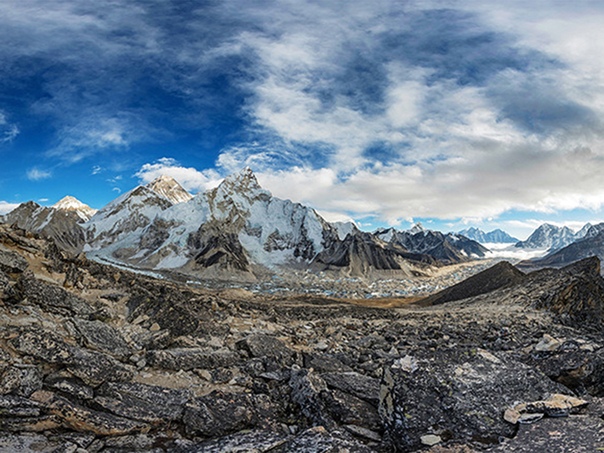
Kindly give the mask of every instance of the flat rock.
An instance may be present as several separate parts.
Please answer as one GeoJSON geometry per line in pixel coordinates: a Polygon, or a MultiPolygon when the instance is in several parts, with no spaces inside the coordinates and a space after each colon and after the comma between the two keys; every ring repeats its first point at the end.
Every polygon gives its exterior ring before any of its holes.
{"type": "Polygon", "coordinates": [[[103,322],[97,320],[93,321],[74,319],[73,322],[83,342],[86,347],[120,357],[129,356],[132,352],[131,348],[124,339],[120,332],[115,328],[103,322]]]}
{"type": "Polygon", "coordinates": [[[161,423],[166,423],[179,420],[182,416],[185,405],[192,396],[191,392],[186,390],[177,390],[137,383],[127,383],[105,383],[97,391],[97,395],[94,399],[95,403],[107,410],[117,415],[156,424],[161,423]]]}
{"type": "Polygon", "coordinates": [[[600,451],[604,446],[604,422],[599,418],[575,415],[567,418],[550,418],[544,419],[535,424],[525,425],[520,425],[515,437],[507,440],[500,445],[486,451],[492,452],[501,452],[532,453],[536,452],[563,453],[571,452],[575,453],[600,451]]]}
{"type": "Polygon", "coordinates": [[[338,430],[328,431],[323,426],[317,426],[304,431],[293,439],[272,450],[271,453],[287,453],[291,452],[302,453],[332,452],[369,453],[376,452],[373,449],[356,440],[347,432],[338,430]]]}
{"type": "Polygon", "coordinates": [[[29,303],[34,304],[39,306],[48,312],[65,316],[72,316],[87,317],[96,311],[85,300],[73,294],[58,286],[41,281],[26,272],[18,281],[16,287],[22,299],[26,299],[29,303]]]}
{"type": "Polygon", "coordinates": [[[174,453],[221,453],[225,452],[234,453],[256,453],[271,452],[289,440],[291,436],[265,430],[254,430],[250,432],[243,432],[184,447],[176,448],[174,453]]]}
{"type": "Polygon", "coordinates": [[[272,336],[263,334],[255,334],[247,337],[237,343],[237,347],[246,351],[249,353],[251,357],[270,357],[275,359],[282,364],[291,364],[292,362],[293,351],[286,347],[285,344],[278,339],[272,336]]]}
{"type": "Polygon", "coordinates": [[[377,407],[379,403],[380,385],[380,380],[355,372],[342,372],[340,373],[324,373],[320,375],[325,381],[329,387],[335,388],[364,400],[372,404],[377,407]]]}

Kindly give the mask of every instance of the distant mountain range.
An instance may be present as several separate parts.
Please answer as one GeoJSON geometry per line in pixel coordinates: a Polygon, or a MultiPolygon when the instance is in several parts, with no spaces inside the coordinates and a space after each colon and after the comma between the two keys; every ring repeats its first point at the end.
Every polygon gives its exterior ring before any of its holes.
{"type": "Polygon", "coordinates": [[[143,269],[170,271],[207,277],[249,279],[287,269],[304,269],[336,271],[349,275],[368,275],[372,273],[397,271],[409,276],[420,275],[430,267],[461,262],[486,256],[487,249],[479,243],[461,235],[431,231],[417,225],[409,231],[381,230],[374,233],[362,232],[352,223],[328,223],[313,209],[291,201],[278,199],[262,188],[251,170],[247,168],[228,177],[215,189],[193,196],[172,178],[163,176],[146,185],[139,186],[119,197],[97,212],[72,198],[65,199],[53,207],[41,207],[32,202],[23,204],[4,217],[4,222],[52,238],[62,249],[74,254],[83,251],[92,259],[143,269]]]}
{"type": "Polygon", "coordinates": [[[507,233],[500,229],[496,229],[487,233],[478,228],[472,227],[467,229],[461,230],[458,234],[462,235],[468,238],[478,242],[482,244],[493,243],[516,243],[520,241],[518,239],[511,236],[507,233]]]}

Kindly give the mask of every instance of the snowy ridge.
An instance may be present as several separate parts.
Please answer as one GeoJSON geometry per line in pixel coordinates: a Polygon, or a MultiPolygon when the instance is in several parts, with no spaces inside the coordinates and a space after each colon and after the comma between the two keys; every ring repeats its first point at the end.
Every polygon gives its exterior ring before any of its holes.
{"type": "Polygon", "coordinates": [[[162,175],[145,186],[157,194],[162,196],[174,204],[183,203],[190,200],[194,197],[188,192],[172,177],[166,175],[162,175]]]}

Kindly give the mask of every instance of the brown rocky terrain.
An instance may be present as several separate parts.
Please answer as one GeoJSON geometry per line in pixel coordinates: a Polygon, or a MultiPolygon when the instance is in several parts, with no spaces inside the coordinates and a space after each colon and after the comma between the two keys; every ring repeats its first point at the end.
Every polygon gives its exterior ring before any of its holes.
{"type": "Polygon", "coordinates": [[[425,307],[406,304],[398,308],[380,308],[309,295],[293,297],[259,295],[243,290],[209,290],[152,278],[62,254],[54,244],[17,229],[0,226],[0,451],[77,452],[352,452],[429,451],[433,453],[488,451],[596,451],[604,447],[604,354],[602,332],[602,283],[597,259],[559,270],[548,270],[522,276],[502,264],[488,275],[504,274],[493,287],[484,288],[490,279],[470,285],[470,293],[459,290],[444,303],[425,307]]]}

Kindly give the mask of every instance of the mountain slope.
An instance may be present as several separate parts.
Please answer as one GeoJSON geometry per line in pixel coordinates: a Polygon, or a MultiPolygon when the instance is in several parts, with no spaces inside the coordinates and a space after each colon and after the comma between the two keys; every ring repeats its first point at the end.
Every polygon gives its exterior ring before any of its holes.
{"type": "Polygon", "coordinates": [[[518,264],[519,267],[524,268],[562,267],[583,259],[595,256],[601,260],[604,259],[604,233],[603,224],[599,224],[590,229],[584,238],[575,242],[542,258],[522,262],[518,264]]]}
{"type": "MultiPolygon", "coordinates": [[[[546,223],[538,227],[525,241],[521,241],[515,244],[515,247],[520,248],[545,249],[552,251],[560,249],[579,239],[572,230],[566,226],[560,227],[546,223]]],[[[582,229],[580,233],[584,233],[582,229]]]]}
{"type": "Polygon", "coordinates": [[[497,289],[517,284],[524,280],[525,274],[516,268],[508,262],[503,261],[459,283],[428,297],[421,300],[417,304],[422,306],[437,305],[451,301],[460,300],[491,292],[497,289]]]}
{"type": "Polygon", "coordinates": [[[72,197],[65,197],[52,207],[44,207],[32,201],[21,204],[15,209],[4,216],[4,222],[53,240],[59,248],[71,254],[77,254],[81,252],[85,244],[85,235],[80,223],[84,221],[94,210],[72,197]]]}
{"type": "Polygon", "coordinates": [[[171,203],[176,204],[186,202],[192,199],[193,195],[188,192],[172,177],[166,175],[162,175],[145,186],[157,194],[162,196],[169,200],[171,203]]]}
{"type": "Polygon", "coordinates": [[[376,231],[375,235],[380,239],[390,244],[400,247],[405,251],[409,253],[427,255],[443,263],[450,264],[467,261],[472,258],[484,257],[488,249],[477,242],[462,236],[450,233],[446,234],[436,231],[426,230],[417,226],[408,231],[399,231],[392,228],[380,230],[376,231]]]}

